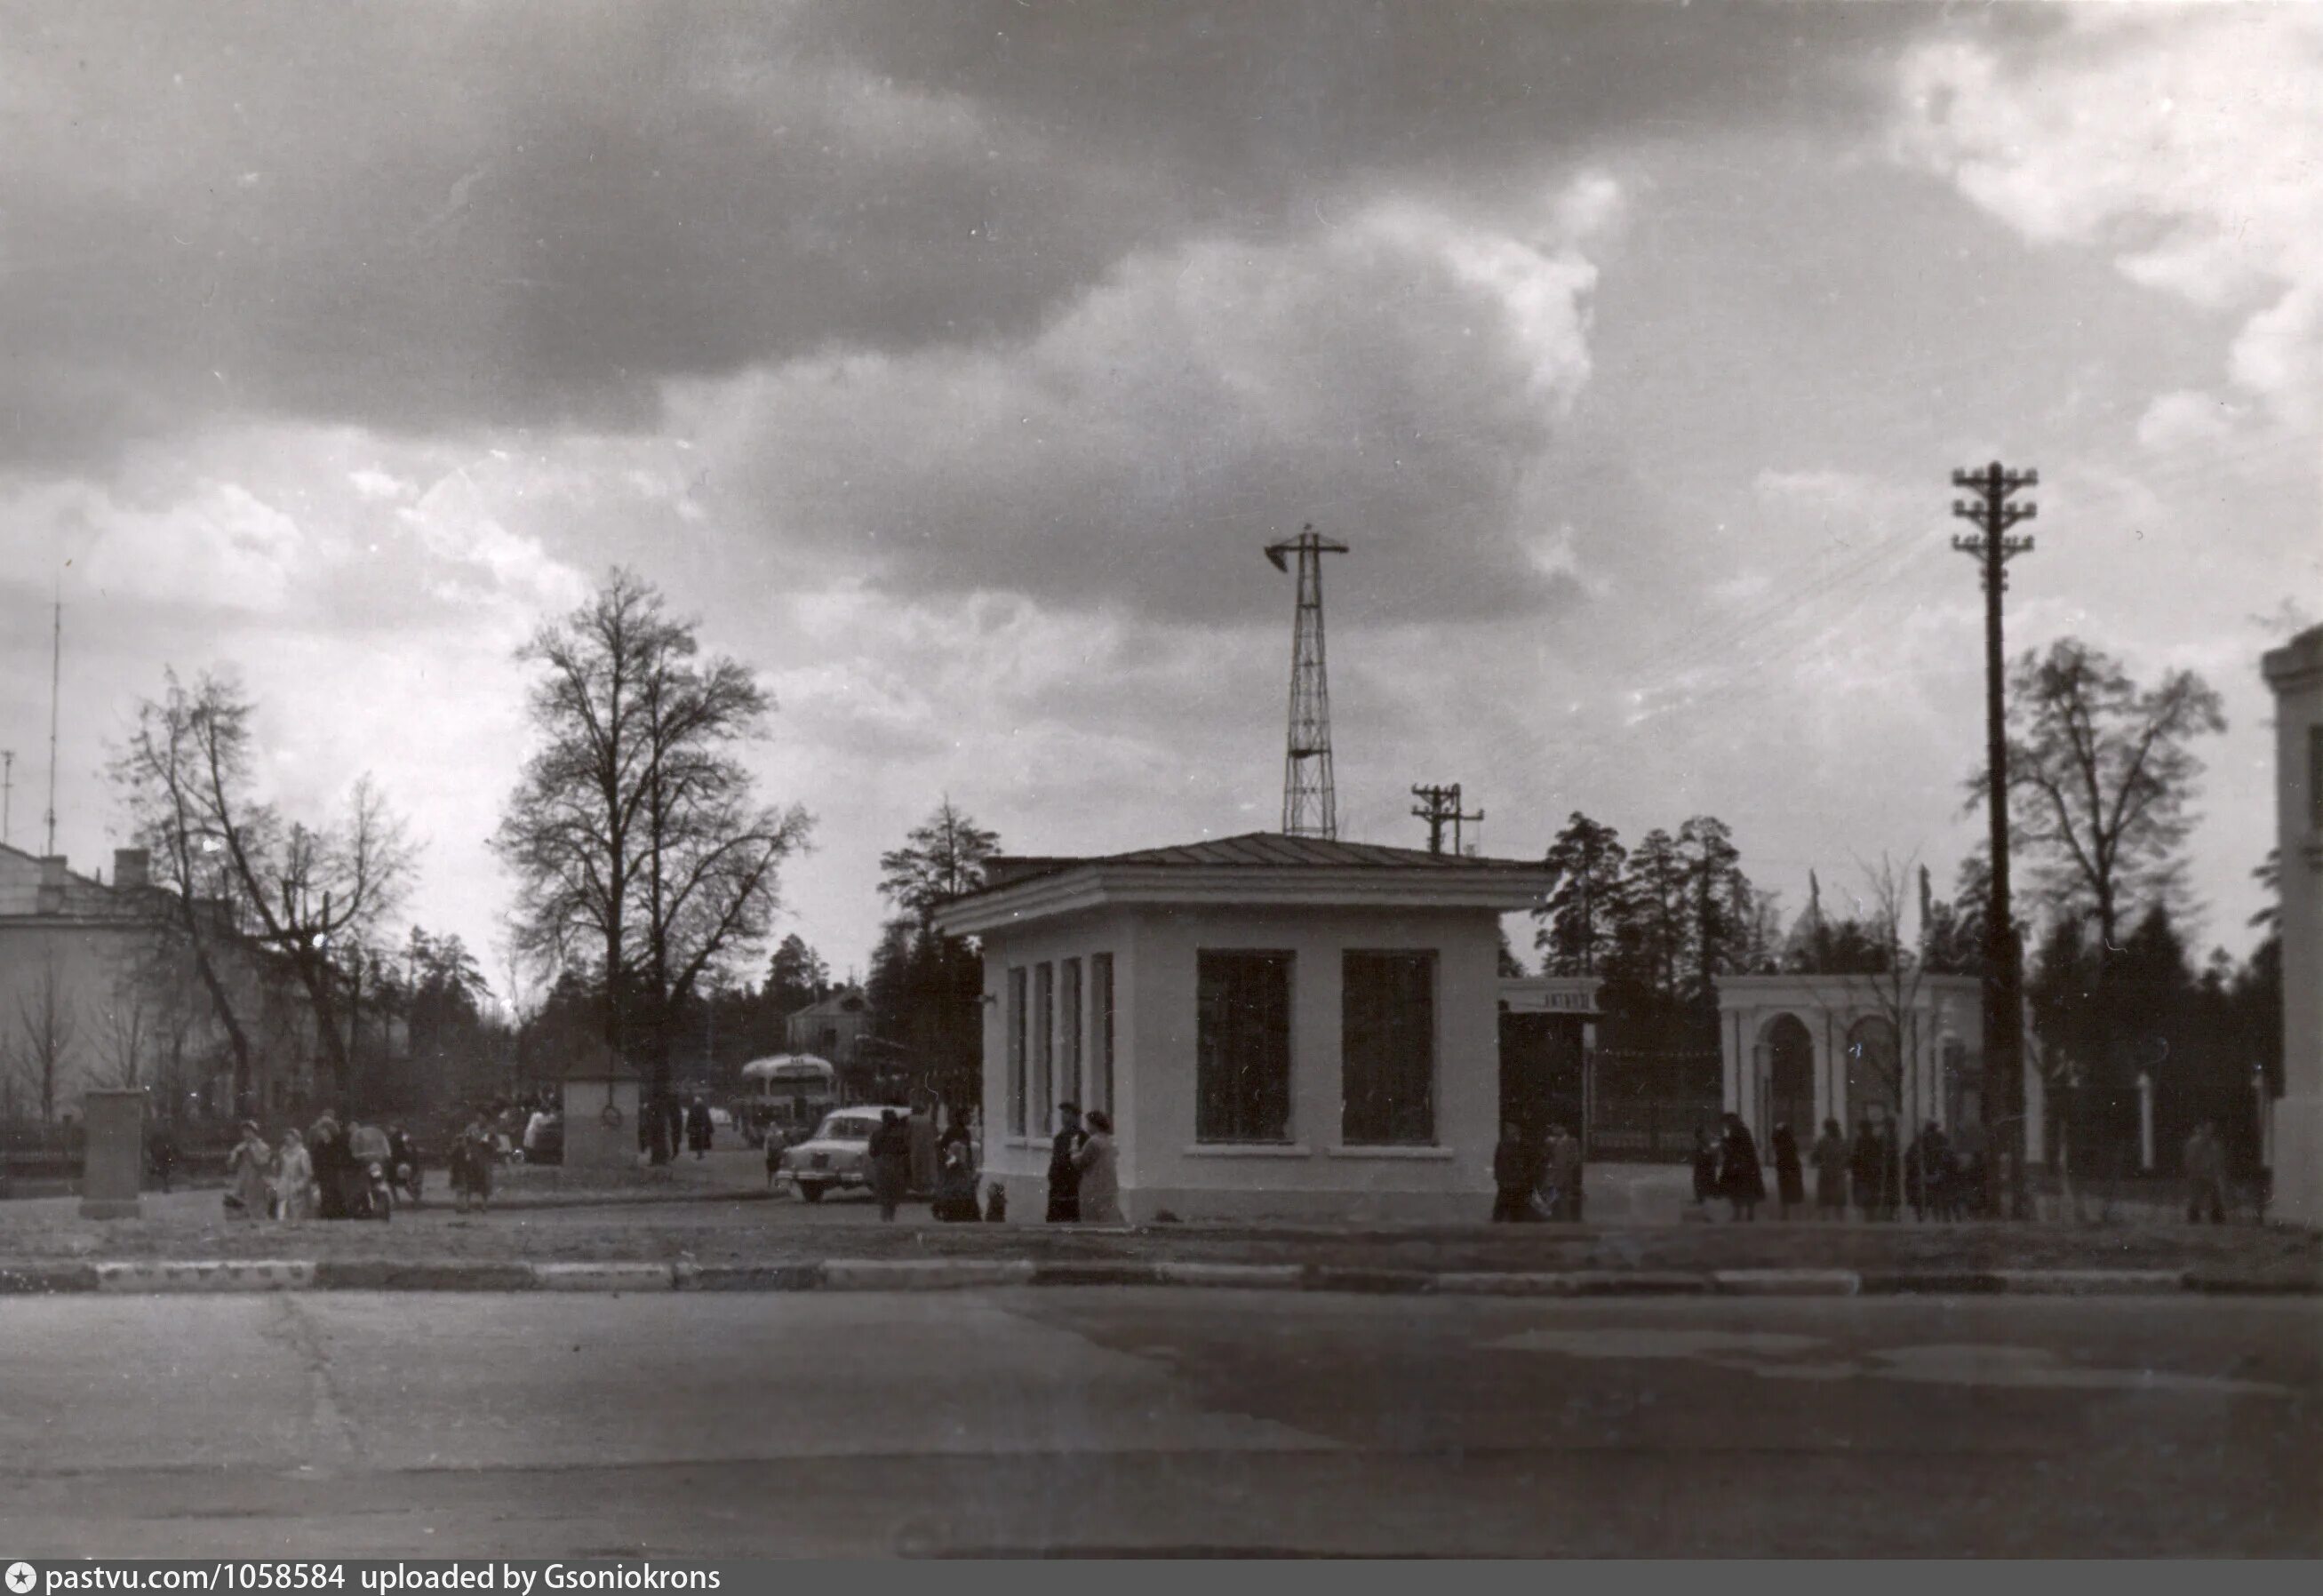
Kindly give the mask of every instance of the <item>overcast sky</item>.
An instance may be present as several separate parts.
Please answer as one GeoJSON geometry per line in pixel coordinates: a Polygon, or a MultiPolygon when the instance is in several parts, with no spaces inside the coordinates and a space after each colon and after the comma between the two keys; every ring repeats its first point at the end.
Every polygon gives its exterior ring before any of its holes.
{"type": "Polygon", "coordinates": [[[2011,567],[2011,645],[2080,634],[2150,673],[2193,665],[2224,692],[2233,729],[2211,743],[2194,875],[2208,938],[2239,949],[2273,824],[2270,713],[2256,660],[2323,594],[2323,7],[1037,4],[191,4],[0,3],[0,745],[16,750],[13,840],[37,850],[47,763],[48,598],[60,579],[66,625],[58,845],[86,867],[123,839],[105,752],[166,667],[234,666],[260,702],[266,790],[304,812],[373,771],[427,845],[412,916],[491,949],[509,887],[485,847],[526,742],[516,645],[623,561],[761,674],[781,707],[756,758],[769,793],[817,814],[817,850],[788,873],[789,920],[841,970],[864,963],[877,926],[877,855],[946,793],[1020,851],[1116,850],[1278,825],[1292,591],[1259,552],[1308,520],[1353,546],[1326,574],[1342,835],[1415,845],[1411,784],[1460,781],[1493,854],[1535,854],[1576,807],[1636,835],[1706,810],[1732,823],[1750,873],[1797,911],[1813,867],[1830,898],[1883,851],[1951,874],[1979,830],[1960,785],[1981,755],[1980,602],[1970,562],[1950,551],[1950,470],[1994,459],[2040,469],[2038,552],[2011,567]]]}

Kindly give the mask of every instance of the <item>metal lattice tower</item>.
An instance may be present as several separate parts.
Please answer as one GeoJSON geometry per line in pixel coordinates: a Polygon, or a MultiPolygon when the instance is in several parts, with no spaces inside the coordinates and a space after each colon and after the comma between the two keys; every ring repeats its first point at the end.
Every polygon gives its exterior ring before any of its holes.
{"type": "Polygon", "coordinates": [[[1322,554],[1348,552],[1346,545],[1321,537],[1309,524],[1297,538],[1269,546],[1265,554],[1279,571],[1290,571],[1285,555],[1296,553],[1298,582],[1281,830],[1285,835],[1333,839],[1336,837],[1335,782],[1330,738],[1320,562],[1322,554]]]}

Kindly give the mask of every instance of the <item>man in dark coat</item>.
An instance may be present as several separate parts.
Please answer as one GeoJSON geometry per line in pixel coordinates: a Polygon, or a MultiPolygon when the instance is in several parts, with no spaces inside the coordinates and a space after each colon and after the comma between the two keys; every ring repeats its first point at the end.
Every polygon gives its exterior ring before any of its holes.
{"type": "Polygon", "coordinates": [[[1739,1222],[1755,1219],[1755,1206],[1766,1197],[1765,1178],[1754,1140],[1740,1115],[1730,1113],[1724,1116],[1721,1149],[1721,1188],[1732,1206],[1732,1217],[1739,1222]]]}
{"type": "Polygon", "coordinates": [[[871,1136],[867,1150],[871,1181],[882,1220],[893,1221],[904,1198],[909,1178],[909,1135],[901,1115],[891,1109],[883,1112],[881,1122],[871,1136]]]}
{"type": "Polygon", "coordinates": [[[1789,1220],[1794,1206],[1803,1206],[1805,1199],[1803,1164],[1795,1136],[1787,1122],[1777,1124],[1769,1141],[1776,1167],[1779,1219],[1789,1220]]]}
{"type": "Polygon", "coordinates": [[[1881,1218],[1881,1145],[1868,1118],[1859,1120],[1851,1150],[1850,1169],[1852,1199],[1867,1222],[1881,1218]]]}
{"type": "Polygon", "coordinates": [[[706,1100],[698,1095],[686,1113],[687,1141],[697,1160],[702,1159],[713,1144],[714,1122],[706,1100]]]}
{"type": "Polygon", "coordinates": [[[1493,1169],[1496,1197],[1491,1221],[1497,1223],[1528,1223],[1536,1217],[1532,1204],[1538,1162],[1531,1157],[1519,1124],[1511,1121],[1503,1127],[1502,1138],[1495,1150],[1493,1169]]]}
{"type": "Polygon", "coordinates": [[[163,1118],[156,1121],[149,1141],[149,1159],[163,1193],[170,1193],[174,1167],[177,1160],[177,1148],[173,1131],[170,1120],[163,1118]]]}
{"type": "Polygon", "coordinates": [[[1051,1160],[1048,1172],[1048,1202],[1046,1218],[1049,1223],[1069,1223],[1079,1220],[1079,1171],[1074,1158],[1082,1139],[1078,1105],[1069,1102],[1059,1105],[1060,1127],[1052,1142],[1051,1160]]]}
{"type": "Polygon", "coordinates": [[[308,1139],[315,1182],[319,1192],[318,1216],[326,1220],[348,1218],[348,1186],[355,1172],[355,1161],[344,1134],[334,1117],[326,1114],[317,1121],[308,1139]]]}

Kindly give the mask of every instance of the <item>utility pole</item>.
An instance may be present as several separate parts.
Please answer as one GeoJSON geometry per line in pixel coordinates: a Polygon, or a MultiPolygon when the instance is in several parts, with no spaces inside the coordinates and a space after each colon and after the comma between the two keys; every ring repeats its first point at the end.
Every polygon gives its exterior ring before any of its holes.
{"type": "Polygon", "coordinates": [[[12,839],[13,818],[13,774],[14,750],[0,750],[0,845],[8,845],[12,839]]]}
{"type": "Polygon", "coordinates": [[[1286,555],[1297,555],[1297,600],[1285,767],[1282,830],[1288,836],[1336,839],[1335,780],[1331,746],[1322,602],[1321,555],[1348,552],[1345,544],[1324,538],[1308,524],[1299,537],[1267,546],[1266,556],[1279,571],[1290,572],[1286,555]]]}
{"type": "MultiPolygon", "coordinates": [[[[1988,1133],[2008,1127],[2002,1142],[2012,1153],[2009,1210],[2015,1218],[2026,1216],[2026,1147],[2025,1143],[2022,951],[2011,908],[2004,679],[2003,615],[2006,561],[2034,547],[2032,537],[2009,537],[2008,528],[2037,514],[2034,503],[2010,504],[2011,494],[2038,485],[2037,471],[2011,472],[1996,461],[1980,471],[1954,471],[1951,482],[1977,497],[1953,500],[1952,514],[1979,528],[1974,536],[1954,536],[1951,546],[1978,559],[1986,604],[1988,794],[1991,861],[1990,896],[1987,906],[1982,992],[1983,1116],[1988,1133]]],[[[1988,1196],[1998,1208],[1997,1160],[1988,1166],[1988,1196]]]]}
{"type": "Polygon", "coordinates": [[[1462,854],[1461,828],[1463,821],[1473,821],[1481,823],[1485,817],[1481,809],[1474,813],[1461,812],[1462,791],[1459,784],[1415,786],[1409,790],[1422,803],[1409,812],[1429,826],[1429,853],[1441,855],[1444,829],[1448,823],[1453,829],[1455,855],[1462,854]]]}
{"type": "Polygon", "coordinates": [[[60,588],[53,610],[51,715],[44,857],[53,857],[55,853],[57,757],[59,702],[60,695],[60,663],[61,607],[60,588]]]}

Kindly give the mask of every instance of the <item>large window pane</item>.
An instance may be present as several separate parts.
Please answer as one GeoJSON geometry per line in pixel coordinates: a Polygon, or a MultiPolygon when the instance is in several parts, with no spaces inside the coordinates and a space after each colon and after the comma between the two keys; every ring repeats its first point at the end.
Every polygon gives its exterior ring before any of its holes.
{"type": "Polygon", "coordinates": [[[1093,1105],[1083,1097],[1082,1065],[1084,1046],[1081,963],[1078,959],[1065,960],[1061,966],[1062,983],[1060,1044],[1061,1049],[1062,1082],[1060,1100],[1074,1102],[1085,1110],[1093,1105]]]}
{"type": "Polygon", "coordinates": [[[1092,1044],[1096,1054],[1095,1096],[1098,1105],[1110,1115],[1115,1114],[1115,1010],[1113,958],[1108,952],[1094,955],[1091,960],[1092,1044]]]}
{"type": "Polygon", "coordinates": [[[1197,1115],[1197,1141],[1204,1142],[1276,1142],[1289,1141],[1290,1094],[1290,982],[1292,958],[1288,952],[1203,952],[1198,953],[1197,1115]]]}
{"type": "Polygon", "coordinates": [[[1013,1134],[1024,1135],[1027,1128],[1027,1001],[1026,971],[1019,967],[1008,971],[1007,1101],[1008,1128],[1013,1134]]]}
{"type": "Polygon", "coordinates": [[[1429,953],[1347,952],[1343,958],[1343,1142],[1351,1145],[1426,1144],[1434,1141],[1433,1093],[1435,1076],[1435,957],[1429,953]]]}
{"type": "Polygon", "coordinates": [[[1032,1066],[1037,1133],[1046,1135],[1054,1129],[1053,1110],[1056,1102],[1054,1072],[1055,1008],[1053,964],[1043,962],[1034,968],[1032,1066]]]}

